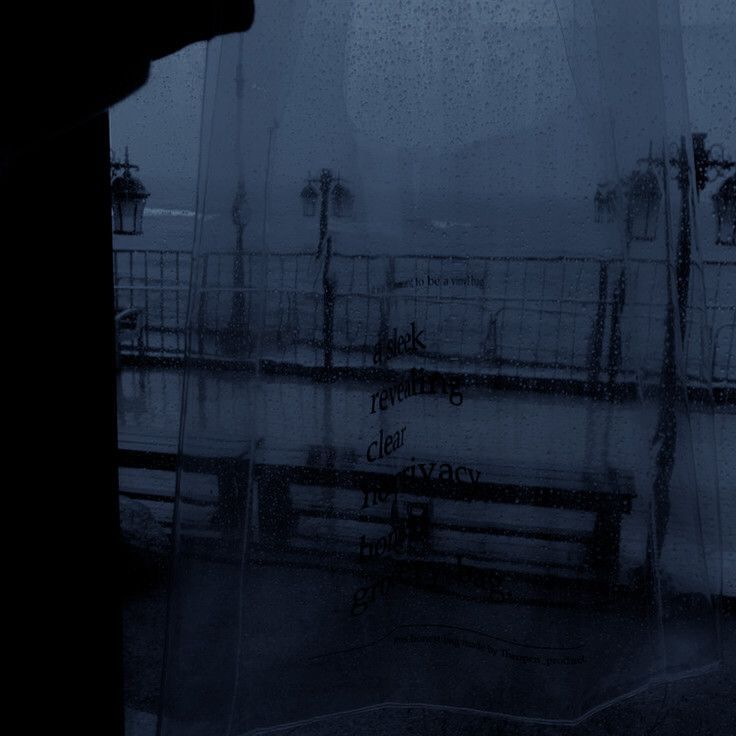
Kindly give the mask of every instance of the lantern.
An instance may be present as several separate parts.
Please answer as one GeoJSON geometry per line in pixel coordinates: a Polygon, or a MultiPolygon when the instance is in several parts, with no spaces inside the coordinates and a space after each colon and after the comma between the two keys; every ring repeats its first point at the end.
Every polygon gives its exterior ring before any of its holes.
{"type": "Polygon", "coordinates": [[[635,172],[629,180],[626,225],[627,235],[630,240],[653,241],[656,236],[656,230],[661,198],[661,192],[658,180],[654,170],[650,167],[644,172],[635,172]]]}
{"type": "Polygon", "coordinates": [[[595,216],[596,222],[613,222],[616,210],[616,194],[615,190],[607,181],[598,185],[594,199],[595,207],[595,216]]]}
{"type": "Polygon", "coordinates": [[[311,184],[307,184],[301,191],[301,197],[303,209],[303,215],[306,217],[311,217],[315,216],[317,203],[319,196],[317,192],[311,184]]]}
{"type": "Polygon", "coordinates": [[[333,213],[338,217],[351,217],[353,209],[353,196],[349,189],[342,184],[338,178],[338,181],[333,189],[332,194],[333,213]]]}
{"type": "Polygon", "coordinates": [[[736,245],[736,175],[733,175],[725,180],[716,194],[712,196],[717,226],[716,243],[726,245],[736,245]]]}
{"type": "Polygon", "coordinates": [[[111,183],[111,190],[114,234],[134,235],[142,234],[142,221],[145,204],[149,194],[142,182],[137,178],[131,175],[131,169],[139,168],[129,163],[128,152],[126,147],[125,162],[121,164],[116,162],[111,163],[112,171],[123,169],[123,174],[114,178],[111,183]]]}

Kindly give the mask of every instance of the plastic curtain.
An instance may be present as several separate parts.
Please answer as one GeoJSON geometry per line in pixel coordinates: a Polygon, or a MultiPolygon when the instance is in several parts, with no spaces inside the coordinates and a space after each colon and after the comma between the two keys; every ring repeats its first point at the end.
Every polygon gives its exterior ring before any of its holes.
{"type": "Polygon", "coordinates": [[[363,721],[400,717],[405,707],[441,709],[458,717],[505,716],[531,722],[573,723],[649,685],[704,671],[718,663],[719,647],[714,601],[720,578],[717,539],[704,538],[699,503],[702,493],[716,494],[714,444],[694,450],[693,426],[712,429],[709,356],[678,7],[672,0],[565,0],[525,3],[338,0],[299,2],[261,2],[252,31],[212,42],[208,50],[197,229],[191,290],[175,528],[175,571],[170,607],[161,734],[244,734],[344,714],[363,721]]]}

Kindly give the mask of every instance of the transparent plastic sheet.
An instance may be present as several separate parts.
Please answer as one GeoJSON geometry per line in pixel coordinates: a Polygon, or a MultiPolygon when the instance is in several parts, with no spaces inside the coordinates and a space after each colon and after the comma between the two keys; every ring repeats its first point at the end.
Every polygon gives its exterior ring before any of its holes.
{"type": "Polygon", "coordinates": [[[410,706],[544,723],[572,723],[653,683],[704,672],[720,658],[714,595],[720,591],[719,542],[705,538],[698,505],[703,493],[718,495],[713,444],[693,452],[692,427],[712,429],[709,357],[677,4],[668,0],[535,3],[530,11],[506,3],[342,0],[295,2],[261,3],[253,30],[210,43],[203,122],[198,222],[191,292],[175,535],[175,575],[171,594],[161,734],[240,734],[344,714],[387,727],[410,706]]]}

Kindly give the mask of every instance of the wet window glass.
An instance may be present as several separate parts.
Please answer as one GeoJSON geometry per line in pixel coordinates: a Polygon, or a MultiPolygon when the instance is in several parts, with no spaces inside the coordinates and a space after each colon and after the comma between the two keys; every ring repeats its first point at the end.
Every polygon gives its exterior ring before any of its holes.
{"type": "Polygon", "coordinates": [[[116,150],[113,193],[120,366],[121,486],[131,529],[154,523],[161,548],[174,547],[161,710],[162,735],[236,734],[338,719],[387,724],[421,706],[469,718],[511,717],[525,723],[574,723],[647,687],[712,670],[721,658],[716,602],[724,582],[719,487],[729,468],[727,407],[736,388],[733,132],[725,106],[711,112],[713,127],[698,133],[711,93],[697,84],[709,59],[698,57],[700,28],[670,0],[519,3],[339,0],[312,2],[259,3],[253,29],[199,46],[204,89],[195,142],[172,140],[172,149],[197,150],[198,177],[171,154],[144,149],[116,150]],[[148,178],[142,162],[169,155],[169,182],[148,178]]]}

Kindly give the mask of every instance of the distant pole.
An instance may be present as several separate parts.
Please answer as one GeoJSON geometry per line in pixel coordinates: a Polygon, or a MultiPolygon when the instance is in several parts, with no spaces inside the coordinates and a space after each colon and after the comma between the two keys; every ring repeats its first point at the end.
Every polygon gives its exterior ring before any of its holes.
{"type": "Polygon", "coordinates": [[[238,349],[244,347],[246,330],[245,317],[246,306],[245,291],[245,279],[243,258],[244,254],[244,233],[247,220],[245,211],[246,207],[246,196],[244,183],[241,178],[238,185],[232,209],[232,217],[236,232],[235,245],[235,251],[233,255],[233,294],[230,319],[228,325],[228,331],[233,342],[233,348],[238,349]]]}
{"type": "Polygon", "coordinates": [[[325,377],[329,379],[333,366],[334,324],[334,307],[335,293],[334,284],[330,277],[330,269],[332,253],[332,238],[328,235],[329,225],[329,197],[334,179],[330,170],[325,168],[321,172],[319,180],[320,198],[319,237],[316,256],[318,260],[324,253],[324,258],[322,266],[323,316],[322,340],[323,344],[323,367],[325,371],[325,377]]]}
{"type": "Polygon", "coordinates": [[[244,90],[243,55],[243,35],[240,33],[235,80],[236,103],[235,138],[235,155],[238,174],[238,179],[231,212],[232,220],[235,230],[235,249],[233,255],[233,293],[230,318],[227,329],[227,340],[230,351],[241,353],[247,348],[248,342],[247,338],[248,330],[246,323],[246,306],[244,263],[244,234],[248,219],[248,212],[242,156],[241,133],[244,90]]]}
{"type": "Polygon", "coordinates": [[[323,348],[324,352],[323,363],[328,377],[333,368],[334,317],[335,295],[335,288],[334,283],[330,277],[329,272],[332,253],[332,240],[331,236],[327,236],[326,241],[326,248],[322,282],[323,286],[323,348]]]}
{"type": "Polygon", "coordinates": [[[320,203],[319,224],[319,238],[315,257],[319,259],[324,255],[322,266],[323,311],[323,329],[322,333],[323,353],[323,365],[326,380],[331,380],[333,365],[334,333],[334,310],[336,295],[335,283],[330,274],[332,251],[332,238],[329,234],[329,204],[331,195],[333,199],[333,214],[338,217],[349,215],[352,211],[353,195],[340,179],[338,174],[336,181],[330,169],[323,168],[318,179],[308,177],[306,185],[300,194],[304,216],[313,217],[316,213],[316,205],[318,198],[320,203]],[[314,185],[319,185],[319,193],[315,190],[314,185]]]}

